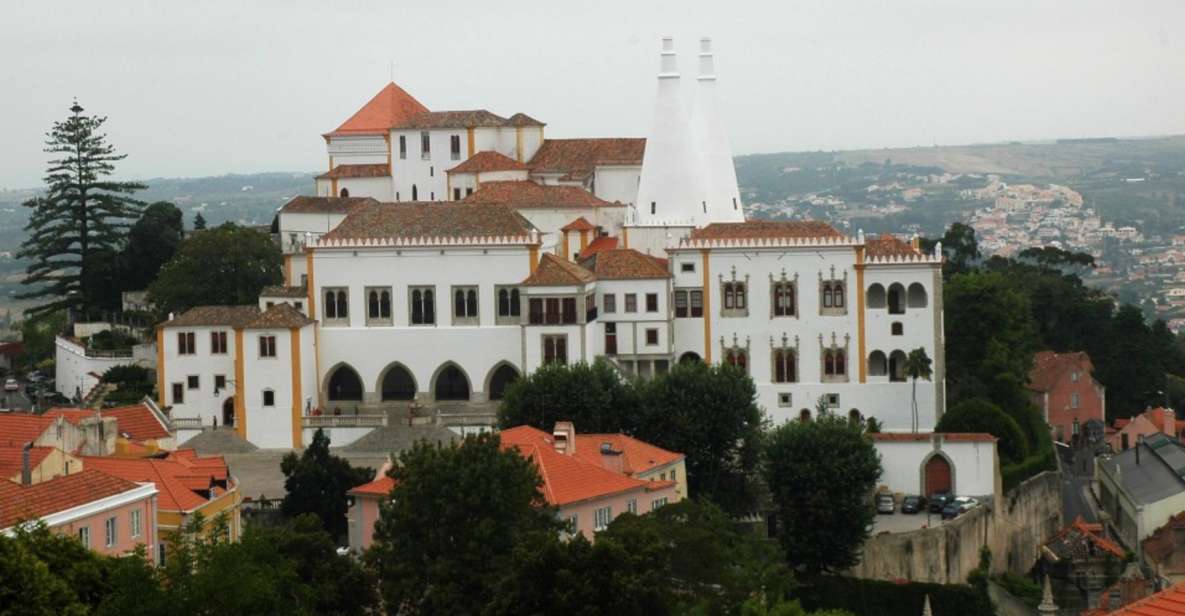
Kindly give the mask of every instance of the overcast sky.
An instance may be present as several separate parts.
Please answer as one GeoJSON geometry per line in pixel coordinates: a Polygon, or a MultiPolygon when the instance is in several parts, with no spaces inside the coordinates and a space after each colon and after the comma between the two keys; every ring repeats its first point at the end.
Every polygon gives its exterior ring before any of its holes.
{"type": "Polygon", "coordinates": [[[108,138],[129,157],[118,168],[124,177],[192,176],[265,171],[315,171],[327,164],[322,134],[336,127],[389,81],[391,60],[396,61],[395,80],[432,110],[485,108],[505,116],[521,111],[547,123],[547,136],[644,136],[649,125],[659,36],[674,35],[684,75],[692,75],[695,39],[706,34],[715,38],[722,110],[736,153],[882,147],[1094,136],[1185,134],[1185,1],[898,0],[727,1],[571,0],[315,2],[244,0],[229,2],[4,0],[0,13],[0,188],[38,186],[46,157],[41,151],[44,130],[66,115],[73,96],[91,112],[108,116],[108,138]]]}

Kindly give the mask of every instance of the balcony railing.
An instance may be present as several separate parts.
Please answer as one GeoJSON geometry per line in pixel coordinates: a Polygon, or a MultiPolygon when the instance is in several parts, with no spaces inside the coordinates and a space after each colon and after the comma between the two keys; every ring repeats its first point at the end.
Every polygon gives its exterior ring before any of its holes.
{"type": "Polygon", "coordinates": [[[203,428],[202,418],[197,417],[180,417],[176,418],[172,418],[170,421],[173,430],[199,430],[203,428]]]}
{"type": "Polygon", "coordinates": [[[303,427],[308,428],[364,427],[382,427],[387,425],[387,415],[328,416],[307,416],[302,418],[303,427]]]}

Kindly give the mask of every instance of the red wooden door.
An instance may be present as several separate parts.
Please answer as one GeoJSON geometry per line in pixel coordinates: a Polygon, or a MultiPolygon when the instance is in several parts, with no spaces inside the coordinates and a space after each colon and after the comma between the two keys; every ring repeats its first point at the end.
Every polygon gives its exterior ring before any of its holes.
{"type": "Polygon", "coordinates": [[[935,455],[926,463],[925,470],[925,495],[928,496],[941,492],[952,493],[952,475],[951,468],[947,460],[941,456],[935,455]]]}

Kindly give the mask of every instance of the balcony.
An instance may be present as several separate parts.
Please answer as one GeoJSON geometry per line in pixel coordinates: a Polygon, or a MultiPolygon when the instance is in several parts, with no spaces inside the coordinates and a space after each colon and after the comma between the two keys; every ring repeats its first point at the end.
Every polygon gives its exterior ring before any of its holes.
{"type": "Polygon", "coordinates": [[[302,418],[302,427],[307,428],[345,428],[349,427],[366,428],[383,427],[387,425],[387,414],[378,415],[306,416],[302,418]]]}

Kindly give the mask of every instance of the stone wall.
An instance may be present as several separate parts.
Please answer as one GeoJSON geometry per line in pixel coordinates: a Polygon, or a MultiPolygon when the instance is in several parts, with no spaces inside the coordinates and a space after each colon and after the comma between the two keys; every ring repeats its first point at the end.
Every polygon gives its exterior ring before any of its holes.
{"type": "Polygon", "coordinates": [[[903,580],[938,583],[964,583],[968,575],[978,566],[980,546],[987,545],[993,553],[993,573],[1026,573],[1039,556],[1040,547],[1062,527],[1061,473],[1049,471],[1029,479],[989,506],[979,507],[953,520],[931,528],[899,533],[886,533],[872,537],[864,544],[862,562],[849,572],[856,577],[885,580],[903,580]]]}

